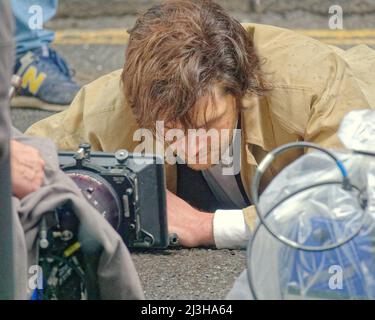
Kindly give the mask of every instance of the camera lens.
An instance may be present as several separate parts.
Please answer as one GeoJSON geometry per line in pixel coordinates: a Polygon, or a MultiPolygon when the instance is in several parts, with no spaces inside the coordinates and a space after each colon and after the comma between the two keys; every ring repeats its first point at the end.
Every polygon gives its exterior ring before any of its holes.
{"type": "Polygon", "coordinates": [[[86,170],[73,170],[71,171],[67,171],[68,176],[77,184],[86,198],[103,216],[112,226],[115,230],[119,229],[121,221],[121,214],[120,216],[121,209],[120,202],[116,193],[108,181],[99,175],[86,170]]]}

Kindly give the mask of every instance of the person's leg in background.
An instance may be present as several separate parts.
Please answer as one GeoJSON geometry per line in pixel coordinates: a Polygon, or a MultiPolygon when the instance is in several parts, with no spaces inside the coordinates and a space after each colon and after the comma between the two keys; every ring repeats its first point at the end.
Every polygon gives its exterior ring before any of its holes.
{"type": "Polygon", "coordinates": [[[12,9],[16,24],[16,33],[15,37],[16,43],[16,58],[19,59],[26,53],[31,50],[39,49],[43,45],[49,45],[54,39],[54,32],[40,27],[40,25],[37,17],[33,18],[34,15],[41,14],[43,24],[51,19],[56,13],[58,4],[58,0],[12,0],[12,9]],[[37,12],[41,7],[42,11],[37,12]]]}
{"type": "Polygon", "coordinates": [[[8,94],[10,86],[11,72],[13,61],[13,57],[12,20],[10,6],[7,0],[0,2],[0,246],[0,300],[5,299],[14,299],[15,295],[14,280],[15,280],[13,248],[13,219],[11,207],[11,191],[10,168],[9,158],[10,154],[9,145],[10,132],[11,124],[8,105],[9,103],[8,94]]]}
{"type": "Polygon", "coordinates": [[[54,32],[44,29],[44,23],[50,20],[56,13],[58,4],[58,0],[11,0],[13,14],[16,22],[16,31],[15,35],[16,43],[16,63],[14,72],[21,76],[22,80],[21,89],[18,97],[14,98],[11,103],[12,107],[31,107],[55,111],[60,111],[70,104],[80,87],[72,80],[71,71],[64,60],[50,46],[54,38],[54,32]]]}

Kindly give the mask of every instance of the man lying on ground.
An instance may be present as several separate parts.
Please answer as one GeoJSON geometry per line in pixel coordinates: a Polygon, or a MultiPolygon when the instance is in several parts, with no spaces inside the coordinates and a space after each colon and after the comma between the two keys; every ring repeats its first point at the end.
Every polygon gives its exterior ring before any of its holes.
{"type": "MultiPolygon", "coordinates": [[[[325,147],[337,148],[341,146],[336,133],[343,116],[351,110],[375,107],[375,52],[366,46],[361,46],[345,51],[286,29],[256,24],[241,24],[231,17],[218,5],[211,1],[171,0],[151,8],[138,18],[130,34],[124,68],[102,77],[82,88],[71,105],[67,110],[36,123],[26,132],[31,135],[44,136],[53,139],[60,149],[75,150],[80,142],[90,142],[93,149],[111,152],[124,148],[130,151],[165,152],[168,193],[168,207],[169,231],[178,233],[182,245],[190,247],[215,245],[219,248],[243,247],[255,223],[256,215],[249,199],[251,181],[257,165],[271,149],[289,142],[302,141],[313,142],[325,147]],[[213,134],[204,142],[196,135],[188,139],[189,129],[207,130],[213,134]],[[229,172],[223,157],[231,147],[235,151],[230,164],[241,163],[229,172]],[[145,140],[151,138],[167,148],[153,148],[154,144],[139,140],[142,135],[145,140]],[[240,129],[240,135],[235,135],[233,129],[240,129]],[[218,143],[213,143],[215,132],[218,143]]],[[[303,154],[302,150],[288,153],[275,160],[261,185],[263,189],[278,172],[303,154]]]]}

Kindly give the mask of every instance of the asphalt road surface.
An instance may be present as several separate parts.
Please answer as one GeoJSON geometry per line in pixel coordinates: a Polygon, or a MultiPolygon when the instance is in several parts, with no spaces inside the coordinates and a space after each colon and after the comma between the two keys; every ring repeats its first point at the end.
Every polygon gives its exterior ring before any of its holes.
{"type": "MultiPolygon", "coordinates": [[[[175,250],[133,253],[134,262],[140,275],[147,298],[154,299],[223,299],[230,289],[235,279],[245,267],[245,251],[232,250],[194,249],[192,250],[175,250]]],[[[57,30],[57,36],[54,46],[67,60],[72,68],[76,71],[76,79],[82,85],[88,83],[96,78],[113,70],[121,68],[124,60],[125,44],[125,29],[131,26],[136,19],[133,15],[120,18],[107,17],[88,19],[69,19],[55,20],[49,23],[50,28],[57,30]]],[[[328,17],[309,15],[303,12],[292,12],[279,15],[274,14],[264,15],[246,15],[239,13],[234,13],[239,20],[270,24],[297,29],[330,44],[338,45],[344,48],[363,43],[375,46],[375,19],[373,15],[352,16],[344,19],[345,30],[337,32],[327,29],[328,17]]],[[[26,107],[12,110],[13,125],[23,131],[33,123],[52,114],[48,112],[29,109],[26,107]]]]}

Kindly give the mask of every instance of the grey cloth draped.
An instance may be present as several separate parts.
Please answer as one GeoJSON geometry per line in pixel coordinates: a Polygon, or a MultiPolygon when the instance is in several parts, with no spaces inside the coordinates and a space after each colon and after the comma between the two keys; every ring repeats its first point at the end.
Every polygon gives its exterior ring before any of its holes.
{"type": "Polygon", "coordinates": [[[13,249],[12,251],[13,228],[11,227],[13,220],[11,213],[11,189],[10,176],[9,153],[10,119],[8,104],[8,94],[10,85],[11,73],[13,62],[13,24],[9,2],[6,0],[0,2],[0,299],[13,299],[15,294],[13,285],[15,276],[13,264],[13,249]]]}

